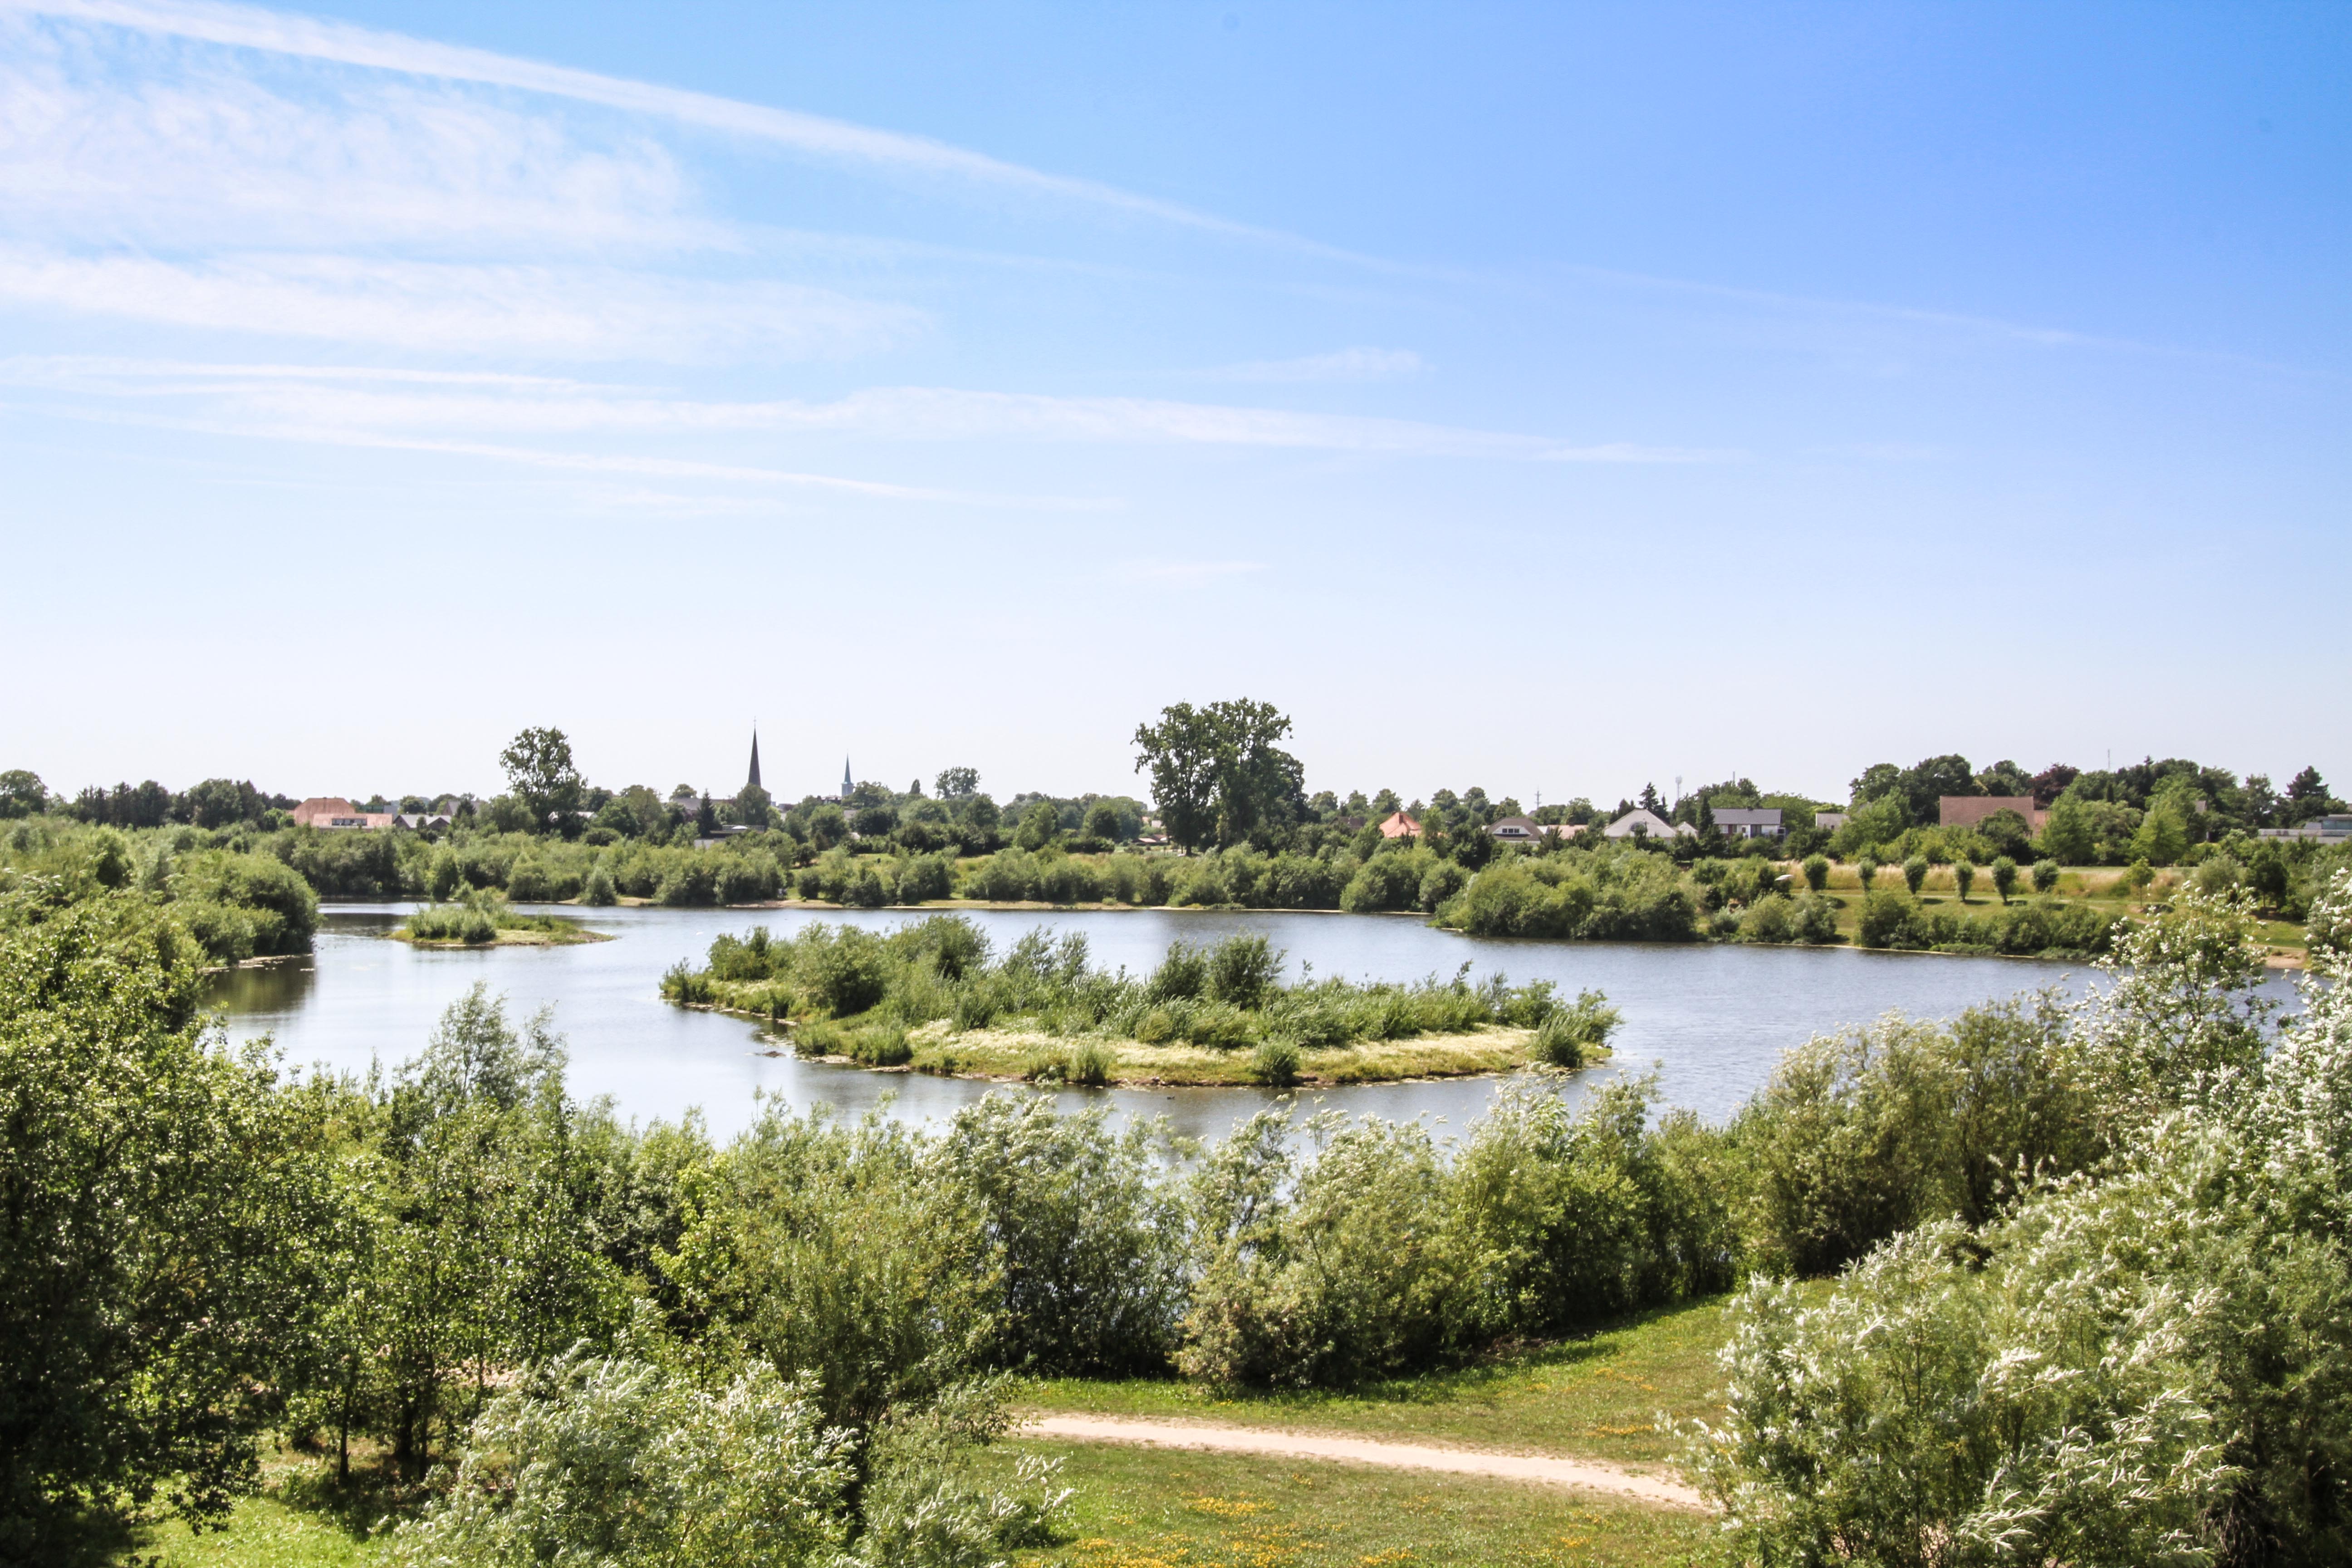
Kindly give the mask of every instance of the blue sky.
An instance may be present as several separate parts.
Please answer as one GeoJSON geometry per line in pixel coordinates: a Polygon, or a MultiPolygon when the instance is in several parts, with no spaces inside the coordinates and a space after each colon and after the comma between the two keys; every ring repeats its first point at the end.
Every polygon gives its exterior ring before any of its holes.
{"type": "Polygon", "coordinates": [[[1134,788],[1127,735],[1166,702],[1249,694],[1292,713],[1310,786],[1602,797],[1728,774],[1834,795],[1865,763],[1953,750],[2028,764],[2183,753],[2282,777],[2309,761],[2352,784],[2352,707],[2340,697],[2352,419],[2352,9],[2326,6],[607,5],[340,5],[297,12],[142,0],[0,5],[0,765],[36,767],[52,785],[232,773],[287,793],[495,786],[495,752],[521,725],[561,724],[597,782],[731,784],[754,716],[771,784],[795,795],[856,771],[896,782],[970,763],[996,792],[1134,788]]]}

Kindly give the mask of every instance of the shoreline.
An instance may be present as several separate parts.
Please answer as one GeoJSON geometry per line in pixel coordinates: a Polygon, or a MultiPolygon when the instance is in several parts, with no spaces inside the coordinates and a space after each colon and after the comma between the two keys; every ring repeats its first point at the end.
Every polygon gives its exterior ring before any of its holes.
{"type": "Polygon", "coordinates": [[[516,929],[499,928],[490,942],[468,942],[461,940],[416,938],[403,928],[385,933],[389,939],[420,949],[441,951],[483,951],[499,947],[552,947],[587,944],[618,940],[617,933],[593,931],[582,928],[561,931],[524,928],[516,929]]]}
{"type": "MultiPolygon", "coordinates": [[[[714,1013],[761,1024],[767,1048],[754,1054],[809,1060],[884,1073],[915,1073],[986,1082],[1110,1088],[1326,1088],[1506,1076],[1534,1066],[1528,1049],[1534,1029],[1495,1025],[1465,1033],[1419,1036],[1300,1049],[1297,1075],[1286,1083],[1268,1083],[1253,1075],[1252,1048],[1159,1044],[1097,1035],[1058,1036],[1034,1029],[955,1029],[948,1019],[934,1020],[907,1031],[910,1055],[902,1062],[882,1064],[835,1052],[805,1057],[794,1046],[791,1024],[782,1025],[762,1013],[710,1003],[671,1003],[687,1010],[714,1013]],[[1111,1057],[1103,1085],[1084,1086],[1068,1076],[1072,1053],[1091,1046],[1111,1057]]],[[[1605,1047],[1589,1053],[1585,1068],[1607,1063],[1612,1054],[1605,1047]]]]}

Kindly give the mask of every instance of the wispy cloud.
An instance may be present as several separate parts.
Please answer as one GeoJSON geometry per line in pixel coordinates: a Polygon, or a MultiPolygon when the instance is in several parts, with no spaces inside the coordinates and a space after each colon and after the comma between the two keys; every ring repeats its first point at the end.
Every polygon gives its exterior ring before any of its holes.
{"type": "Polygon", "coordinates": [[[1091,180],[1046,173],[932,139],[674,88],[520,58],[353,25],[248,6],[185,0],[0,0],[0,8],[407,76],[502,87],[670,120],[773,145],[811,158],[1072,201],[1206,231],[1276,242],[1338,257],[1348,253],[1091,180]]]}
{"type": "Polygon", "coordinates": [[[0,191],[17,238],[37,232],[58,243],[184,248],[215,244],[345,248],[379,244],[522,243],[612,254],[692,248],[739,250],[744,242],[733,227],[696,214],[693,184],[671,152],[635,127],[580,124],[432,82],[372,79],[286,82],[281,91],[227,62],[163,55],[127,67],[117,52],[66,47],[33,28],[0,26],[0,191]]]}
{"type": "Polygon", "coordinates": [[[315,368],[289,376],[265,366],[23,357],[0,363],[0,381],[123,400],[188,399],[212,408],[214,416],[358,431],[500,433],[545,438],[626,432],[641,435],[822,433],[918,441],[1017,439],[1136,445],[1178,444],[1535,462],[1668,464],[1722,461],[1738,453],[1619,442],[1588,443],[1404,420],[1150,399],[1060,396],[931,387],[881,387],[827,401],[721,402],[643,395],[548,377],[439,379],[359,367],[315,368]]]}
{"type": "Polygon", "coordinates": [[[755,353],[821,358],[890,346],[915,334],[925,318],[909,307],[857,300],[829,290],[781,282],[699,280],[607,268],[550,265],[468,265],[308,254],[246,254],[189,262],[124,253],[92,255],[22,246],[0,247],[0,301],[168,325],[463,356],[510,353],[578,360],[696,361],[755,353]]]}
{"type": "Polygon", "coordinates": [[[1280,360],[1241,363],[1202,373],[1202,379],[1243,383],[1306,383],[1367,382],[1403,379],[1418,374],[1426,365],[1421,356],[1410,351],[1356,347],[1333,353],[1280,360]]]}
{"type": "Polygon", "coordinates": [[[457,438],[437,438],[304,423],[219,422],[162,414],[49,405],[38,406],[0,405],[7,412],[148,426],[211,436],[437,455],[588,475],[625,475],[668,479],[820,490],[879,500],[1054,510],[1098,511],[1118,510],[1118,499],[1009,494],[922,486],[780,468],[626,453],[563,451],[457,438]]]}
{"type": "Polygon", "coordinates": [[[2338,373],[2230,352],[2159,342],[1971,313],[1874,301],[1795,294],[1696,279],[1576,265],[1566,269],[1571,275],[1603,284],[1753,306],[1763,311],[1921,329],[1937,333],[2000,340],[2032,346],[2112,352],[2335,381],[2346,379],[2338,373]]]}

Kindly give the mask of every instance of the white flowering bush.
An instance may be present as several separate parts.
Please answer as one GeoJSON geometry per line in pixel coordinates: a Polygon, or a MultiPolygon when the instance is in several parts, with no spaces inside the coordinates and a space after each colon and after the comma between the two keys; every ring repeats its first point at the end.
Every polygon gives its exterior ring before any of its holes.
{"type": "Polygon", "coordinates": [[[473,1424],[451,1484],[422,1518],[400,1530],[393,1556],[406,1568],[523,1568],[553,1562],[593,1563],[617,1568],[692,1562],[718,1568],[788,1568],[835,1563],[848,1539],[846,1500],[853,1476],[848,1433],[824,1427],[808,1389],[786,1383],[763,1363],[751,1363],[722,1391],[705,1391],[679,1374],[627,1356],[598,1357],[574,1350],[495,1398],[473,1424]]]}
{"type": "Polygon", "coordinates": [[[2127,950],[2132,965],[2074,1034],[2119,1127],[2117,1152],[2088,1171],[2035,1184],[1985,1226],[1926,1225],[1876,1248],[1815,1305],[1790,1284],[1751,1284],[1724,1359],[1732,1397],[1724,1421],[1693,1428],[1688,1466],[1725,1510],[1727,1532],[1748,1559],[1767,1563],[2095,1565],[2342,1563],[2352,1551],[2352,997],[2344,960],[2318,960],[2298,1015],[2273,1032],[2249,984],[2232,910],[2192,905],[2127,950]]]}
{"type": "Polygon", "coordinates": [[[686,1373],[626,1354],[594,1356],[581,1347],[544,1365],[494,1398],[472,1426],[453,1478],[423,1515],[396,1532],[391,1556],[403,1568],[536,1568],[561,1563],[607,1568],[982,1568],[1003,1562],[1006,1549],[1049,1540],[1070,1494],[1053,1486],[1057,1465],[1024,1458],[1009,1489],[976,1480],[964,1459],[1004,1427],[1001,1390],[986,1384],[956,1389],[919,1410],[898,1412],[867,1435],[825,1425],[812,1379],[788,1384],[765,1362],[750,1362],[722,1389],[705,1388],[686,1373]]]}

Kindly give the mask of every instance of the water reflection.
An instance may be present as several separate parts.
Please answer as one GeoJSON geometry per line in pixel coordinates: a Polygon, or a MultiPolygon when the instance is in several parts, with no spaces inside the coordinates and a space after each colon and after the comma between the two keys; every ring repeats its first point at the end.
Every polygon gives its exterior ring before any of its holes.
{"type": "MultiPolygon", "coordinates": [[[[331,908],[310,960],[217,976],[213,994],[236,1039],[270,1036],[289,1062],[363,1073],[373,1061],[388,1068],[416,1054],[442,1010],[475,981],[487,981],[523,1014],[548,1005],[570,1044],[572,1088],[583,1096],[609,1095],[626,1117],[674,1119],[698,1106],[721,1139],[750,1122],[763,1094],[803,1107],[824,1101],[853,1115],[888,1104],[893,1115],[926,1121],[946,1118],[991,1086],[914,1074],[877,1073],[762,1054],[769,1046],[751,1022],[670,1007],[657,997],[658,976],[678,959],[698,960],[714,936],[761,922],[781,932],[820,919],[885,929],[921,916],[919,911],[562,910],[619,939],[579,947],[418,951],[384,936],[411,905],[331,908]]],[[[2079,992],[2084,976],[2022,962],[1823,950],[1575,944],[1466,940],[1400,917],[1222,911],[989,911],[971,912],[1000,949],[1040,923],[1087,935],[1097,962],[1140,972],[1154,964],[1173,937],[1206,942],[1234,931],[1262,931],[1315,973],[1392,980],[1451,973],[1466,960],[1475,978],[1503,970],[1516,982],[1549,978],[1568,991],[1602,988],[1626,1016],[1616,1063],[1580,1076],[1583,1088],[1612,1072],[1658,1068],[1667,1099],[1713,1118],[1724,1116],[1767,1078],[1780,1052],[1816,1033],[1895,1009],[1943,1017],[1978,1002],[2049,984],[2079,992]]],[[[1179,1133],[1211,1138],[1279,1097],[1271,1090],[1229,1089],[1056,1090],[1067,1106],[1108,1097],[1124,1115],[1166,1115],[1179,1133]]],[[[1357,1112],[1467,1121],[1493,1095],[1493,1079],[1349,1086],[1305,1097],[1357,1112]]]]}
{"type": "Polygon", "coordinates": [[[315,957],[308,955],[232,970],[213,978],[210,986],[210,1001],[236,1016],[289,1016],[299,1011],[308,1000],[315,982],[315,957]]]}

